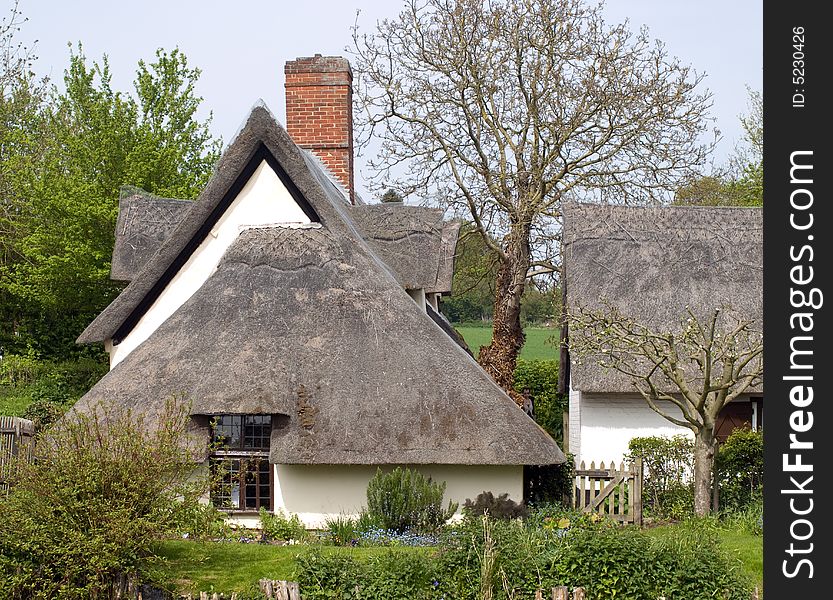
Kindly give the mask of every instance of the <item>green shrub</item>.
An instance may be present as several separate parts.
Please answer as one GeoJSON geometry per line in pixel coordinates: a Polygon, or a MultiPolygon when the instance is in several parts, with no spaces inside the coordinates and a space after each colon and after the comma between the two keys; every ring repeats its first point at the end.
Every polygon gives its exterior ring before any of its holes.
{"type": "Polygon", "coordinates": [[[296,571],[299,586],[304,592],[304,600],[329,600],[359,598],[355,593],[355,587],[361,583],[367,566],[351,555],[344,553],[323,553],[317,548],[298,555],[296,562],[297,566],[296,571]]]}
{"type": "Polygon", "coordinates": [[[181,511],[189,510],[208,489],[208,480],[193,476],[194,466],[189,428],[189,408],[169,402],[164,411],[151,420],[128,411],[115,412],[99,406],[89,415],[74,414],[66,418],[37,442],[35,462],[21,464],[11,483],[11,491],[0,503],[0,598],[51,599],[86,599],[108,598],[112,581],[121,575],[143,577],[156,542],[175,533],[181,511]]]}
{"type": "Polygon", "coordinates": [[[472,516],[480,516],[487,514],[494,519],[507,519],[522,518],[527,516],[528,510],[522,501],[519,503],[509,498],[509,493],[503,493],[496,497],[489,491],[484,491],[478,495],[474,501],[467,499],[464,504],[464,512],[472,516]]]}
{"type": "Polygon", "coordinates": [[[715,474],[719,489],[720,508],[729,512],[741,510],[761,496],[763,492],[763,431],[753,431],[747,427],[735,429],[718,449],[715,464],[715,474]]]}
{"type": "Polygon", "coordinates": [[[396,467],[392,472],[384,473],[380,468],[367,486],[367,512],[385,529],[401,532],[408,530],[433,531],[446,522],[454,513],[459,505],[449,502],[447,509],[443,510],[442,506],[446,483],[442,482],[436,483],[418,471],[407,468],[396,467]]]}
{"type": "Polygon", "coordinates": [[[267,539],[276,540],[287,540],[302,541],[308,539],[309,534],[297,514],[287,516],[281,508],[276,513],[272,513],[261,507],[259,514],[263,536],[267,539]]]}
{"type": "Polygon", "coordinates": [[[175,534],[191,539],[204,540],[228,540],[233,538],[234,530],[228,522],[226,513],[219,510],[211,503],[195,503],[184,507],[179,513],[175,523],[175,534]]]}
{"type": "Polygon", "coordinates": [[[36,400],[28,405],[23,413],[23,418],[33,421],[34,425],[36,431],[40,431],[50,426],[63,416],[67,409],[64,405],[55,403],[47,400],[36,400]]]}
{"type": "Polygon", "coordinates": [[[642,457],[644,478],[643,483],[643,506],[647,513],[654,517],[681,519],[688,517],[693,513],[693,440],[684,434],[671,437],[663,436],[637,437],[630,440],[627,461],[642,457]]]}
{"type": "Polygon", "coordinates": [[[30,384],[41,376],[47,371],[49,363],[37,359],[33,357],[8,354],[0,358],[0,385],[14,385],[18,386],[30,384]]]}
{"type": "Polygon", "coordinates": [[[330,534],[330,539],[335,546],[342,546],[353,545],[357,538],[359,532],[356,519],[345,516],[339,515],[334,517],[329,517],[325,519],[326,528],[330,534]]]}
{"type": "Polygon", "coordinates": [[[717,598],[735,600],[749,597],[750,589],[736,565],[721,551],[716,537],[718,524],[715,520],[694,520],[680,524],[656,539],[635,528],[618,526],[583,515],[561,511],[543,517],[571,521],[570,525],[549,532],[540,527],[534,512],[528,522],[470,518],[445,529],[438,551],[395,551],[364,561],[350,554],[323,554],[315,550],[298,558],[298,577],[306,598],[452,598],[456,600],[479,600],[487,596],[500,600],[532,598],[537,589],[549,589],[556,585],[585,586],[589,599],[612,598],[674,598],[693,600],[717,598]]]}
{"type": "Polygon", "coordinates": [[[361,598],[376,598],[388,600],[412,600],[442,597],[436,572],[437,566],[436,562],[423,553],[409,552],[390,550],[369,560],[363,577],[359,584],[361,598]]]}
{"type": "MultiPolygon", "coordinates": [[[[298,556],[296,574],[305,600],[334,599],[363,599],[406,600],[439,599],[443,597],[443,591],[440,585],[440,577],[437,572],[438,564],[435,558],[424,553],[391,549],[384,553],[372,556],[365,562],[350,554],[336,553],[323,553],[316,548],[298,556]]],[[[446,598],[457,597],[445,595],[446,598]]]]}
{"type": "Polygon", "coordinates": [[[649,556],[649,538],[635,529],[573,528],[563,538],[563,544],[552,552],[550,565],[547,574],[554,585],[581,586],[586,587],[589,598],[655,598],[649,575],[652,566],[649,556]]]}

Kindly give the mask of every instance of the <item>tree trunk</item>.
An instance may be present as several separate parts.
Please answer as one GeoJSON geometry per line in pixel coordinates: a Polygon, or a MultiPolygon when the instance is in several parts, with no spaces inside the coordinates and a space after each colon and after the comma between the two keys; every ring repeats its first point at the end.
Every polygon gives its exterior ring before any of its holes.
{"type": "Polygon", "coordinates": [[[528,228],[521,227],[516,231],[511,232],[505,249],[506,257],[500,265],[496,279],[495,300],[493,318],[492,341],[488,346],[482,346],[477,360],[496,382],[519,406],[523,406],[523,397],[513,389],[514,375],[518,356],[523,345],[525,338],[521,325],[521,299],[523,294],[530,258],[529,233],[528,228]]]}
{"type": "Polygon", "coordinates": [[[711,493],[711,486],[715,452],[715,443],[714,432],[712,428],[705,426],[696,433],[695,437],[694,460],[694,511],[696,516],[706,516],[710,513],[711,493]]]}

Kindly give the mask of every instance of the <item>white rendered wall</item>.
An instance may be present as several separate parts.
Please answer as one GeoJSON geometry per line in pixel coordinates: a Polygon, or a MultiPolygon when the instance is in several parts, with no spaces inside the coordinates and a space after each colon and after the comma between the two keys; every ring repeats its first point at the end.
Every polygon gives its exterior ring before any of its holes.
{"type": "Polygon", "coordinates": [[[418,304],[423,311],[427,311],[426,304],[426,296],[424,288],[420,288],[416,289],[407,289],[406,291],[411,298],[418,304]]]}
{"type": "MultiPolygon", "coordinates": [[[[693,435],[690,429],[673,424],[652,410],[641,396],[621,394],[594,394],[580,392],[580,406],[579,441],[574,443],[573,430],[572,401],[570,408],[570,439],[571,449],[576,455],[577,462],[585,461],[608,462],[612,460],[619,463],[627,452],[629,442],[633,437],[654,436],[693,435]]],[[[659,404],[664,410],[673,415],[680,415],[679,409],[671,403],[659,404]]]]}
{"type": "MultiPolygon", "coordinates": [[[[340,514],[357,516],[366,503],[366,491],[368,483],[375,474],[378,467],[363,465],[275,465],[275,507],[289,513],[297,514],[307,528],[324,528],[326,517],[333,517],[340,514]]],[[[523,488],[523,466],[445,465],[421,465],[415,468],[436,481],[446,481],[445,504],[450,500],[458,502],[461,508],[467,498],[473,499],[482,491],[492,491],[496,495],[506,492],[516,501],[522,500],[523,488]]],[[[382,467],[386,471],[392,470],[394,466],[382,467]]]]}
{"type": "Polygon", "coordinates": [[[435,312],[439,312],[439,303],[438,299],[441,295],[438,293],[433,293],[429,294],[426,294],[426,301],[431,305],[435,312]]]}
{"type": "Polygon", "coordinates": [[[580,454],[581,444],[581,391],[574,389],[570,385],[569,392],[569,396],[568,413],[569,417],[568,424],[568,446],[566,451],[574,454],[577,460],[580,454]]]}
{"type": "Polygon", "coordinates": [[[108,340],[104,343],[110,354],[110,365],[111,369],[147,338],[169,317],[197,291],[213,273],[228,248],[243,230],[256,227],[281,226],[309,226],[312,222],[297,204],[271,167],[263,161],[205,239],[175,276],[125,339],[115,346],[108,340]]]}

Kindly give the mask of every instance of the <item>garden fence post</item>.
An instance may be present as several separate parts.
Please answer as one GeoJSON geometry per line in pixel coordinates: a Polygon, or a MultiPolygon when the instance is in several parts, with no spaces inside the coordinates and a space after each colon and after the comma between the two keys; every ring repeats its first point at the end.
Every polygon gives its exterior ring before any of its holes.
{"type": "Polygon", "coordinates": [[[552,588],[552,600],[569,600],[569,592],[567,586],[558,586],[552,588]]]}
{"type": "Polygon", "coordinates": [[[586,598],[585,587],[577,587],[573,589],[572,600],[585,600],[586,598]]]}
{"type": "Polygon", "coordinates": [[[634,486],[634,524],[641,528],[643,522],[642,489],[643,479],[643,460],[641,457],[637,457],[634,465],[635,469],[634,486]]]}

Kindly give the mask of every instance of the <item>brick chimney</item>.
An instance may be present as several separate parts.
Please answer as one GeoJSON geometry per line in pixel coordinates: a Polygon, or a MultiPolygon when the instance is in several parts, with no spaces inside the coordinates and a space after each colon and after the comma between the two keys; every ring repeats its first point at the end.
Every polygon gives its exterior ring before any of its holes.
{"type": "Polygon", "coordinates": [[[325,57],[317,54],[313,57],[301,57],[285,63],[286,121],[288,133],[299,146],[313,151],[337,178],[349,193],[350,202],[354,203],[352,108],[352,72],[348,61],[341,57],[325,57]]]}

